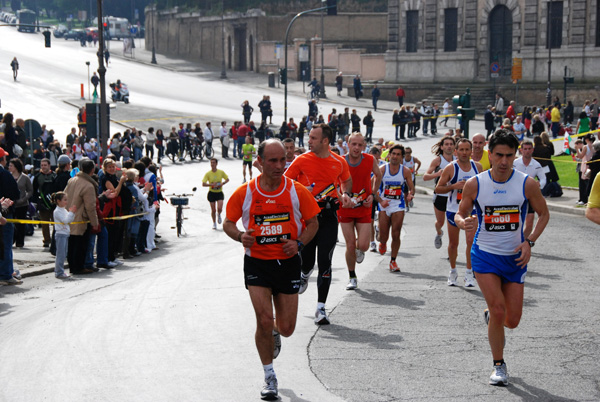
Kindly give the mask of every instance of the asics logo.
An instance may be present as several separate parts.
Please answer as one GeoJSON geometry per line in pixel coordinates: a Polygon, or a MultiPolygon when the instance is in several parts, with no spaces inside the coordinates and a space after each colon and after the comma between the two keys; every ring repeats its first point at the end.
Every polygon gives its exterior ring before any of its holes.
{"type": "Polygon", "coordinates": [[[508,191],[504,190],[495,189],[493,194],[506,194],[507,192],[508,191]]]}
{"type": "Polygon", "coordinates": [[[268,199],[264,202],[266,203],[275,204],[275,200],[269,199],[268,199]]]}

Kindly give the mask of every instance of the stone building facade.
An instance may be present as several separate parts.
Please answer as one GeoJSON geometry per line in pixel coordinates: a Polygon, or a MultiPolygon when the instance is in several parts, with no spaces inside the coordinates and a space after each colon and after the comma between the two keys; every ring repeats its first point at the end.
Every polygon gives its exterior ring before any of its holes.
{"type": "MultiPolygon", "coordinates": [[[[158,53],[182,57],[189,60],[201,60],[208,63],[220,66],[224,57],[227,70],[264,72],[273,71],[274,45],[283,43],[287,27],[294,15],[267,16],[261,9],[249,10],[245,13],[228,13],[223,16],[205,16],[198,12],[181,12],[176,8],[158,11],[150,6],[145,9],[146,16],[145,45],[148,50],[154,45],[158,53]],[[270,48],[270,52],[261,52],[265,43],[270,48]],[[265,69],[260,66],[271,66],[265,69]]],[[[387,15],[383,13],[339,13],[335,16],[324,16],[324,35],[321,34],[321,16],[317,14],[310,14],[299,19],[290,30],[289,45],[291,49],[297,49],[298,39],[309,45],[318,37],[325,37],[325,45],[348,49],[360,49],[364,53],[376,53],[382,56],[387,47],[387,15]]],[[[318,55],[314,50],[311,54],[311,71],[319,63],[318,55]]],[[[332,65],[325,64],[333,69],[337,68],[333,61],[334,57],[330,57],[332,65]]],[[[379,79],[384,79],[382,67],[379,79]]],[[[290,74],[291,79],[297,78],[290,74]]]]}
{"type": "Polygon", "coordinates": [[[388,49],[386,55],[386,82],[420,82],[427,83],[460,82],[490,82],[495,79],[500,84],[510,82],[512,65],[515,58],[522,59],[522,82],[527,83],[547,83],[549,60],[552,81],[561,80],[567,66],[567,75],[575,77],[576,82],[591,82],[600,78],[600,0],[388,0],[388,49]]]}

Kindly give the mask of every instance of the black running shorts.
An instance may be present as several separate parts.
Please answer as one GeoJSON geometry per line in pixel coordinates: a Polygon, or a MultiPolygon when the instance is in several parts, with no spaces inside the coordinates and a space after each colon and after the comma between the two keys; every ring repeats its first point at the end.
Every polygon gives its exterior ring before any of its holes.
{"type": "Polygon", "coordinates": [[[301,259],[298,254],[291,258],[280,260],[263,260],[245,255],[244,260],[244,270],[245,286],[257,286],[270,288],[274,296],[280,293],[287,294],[297,294],[299,290],[301,269],[301,259]]]}
{"type": "Polygon", "coordinates": [[[440,211],[444,212],[446,211],[447,203],[447,196],[441,196],[435,193],[434,198],[434,207],[440,211]]]}
{"type": "Polygon", "coordinates": [[[216,202],[220,200],[224,200],[224,193],[222,192],[215,192],[209,191],[207,195],[207,198],[209,202],[216,202]]]}

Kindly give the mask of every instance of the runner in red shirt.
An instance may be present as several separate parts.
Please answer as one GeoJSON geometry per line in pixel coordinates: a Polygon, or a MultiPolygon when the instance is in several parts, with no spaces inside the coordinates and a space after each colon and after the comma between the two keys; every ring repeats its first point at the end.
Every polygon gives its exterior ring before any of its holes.
{"type": "Polygon", "coordinates": [[[298,181],[310,188],[314,197],[321,208],[321,212],[318,216],[319,228],[313,240],[307,244],[302,254],[302,268],[301,283],[299,293],[303,293],[308,285],[308,280],[314,268],[315,256],[318,261],[319,276],[317,281],[318,291],[318,301],[315,316],[315,324],[322,325],[330,323],[325,310],[325,304],[331,282],[331,261],[338,234],[337,216],[336,212],[339,207],[351,208],[353,204],[351,198],[352,180],[346,160],[330,151],[330,146],[334,137],[331,127],[325,124],[315,124],[311,130],[308,141],[310,152],[297,156],[285,173],[286,176],[298,181]],[[338,184],[340,189],[338,194],[338,184]]]}
{"type": "Polygon", "coordinates": [[[338,218],[346,243],[346,260],[350,278],[345,290],[353,290],[357,288],[357,279],[355,271],[355,265],[362,262],[369,245],[371,220],[371,209],[374,197],[379,198],[376,193],[381,181],[381,173],[378,162],[372,155],[363,153],[366,143],[362,134],[353,132],[348,139],[349,153],[344,157],[349,166],[352,182],[352,208],[341,208],[338,212],[338,218]]]}

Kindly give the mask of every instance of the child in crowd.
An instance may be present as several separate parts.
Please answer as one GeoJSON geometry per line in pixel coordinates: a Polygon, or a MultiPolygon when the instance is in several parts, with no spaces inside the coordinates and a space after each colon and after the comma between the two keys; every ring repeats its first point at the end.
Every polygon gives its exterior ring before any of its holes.
{"type": "Polygon", "coordinates": [[[73,221],[76,210],[76,206],[74,204],[67,212],[66,207],[68,202],[68,198],[65,192],[60,191],[53,194],[51,200],[57,206],[54,211],[53,217],[55,222],[56,255],[55,268],[55,276],[59,279],[66,279],[70,277],[64,270],[64,263],[67,255],[68,247],[68,242],[70,234],[70,223],[73,221]]]}

